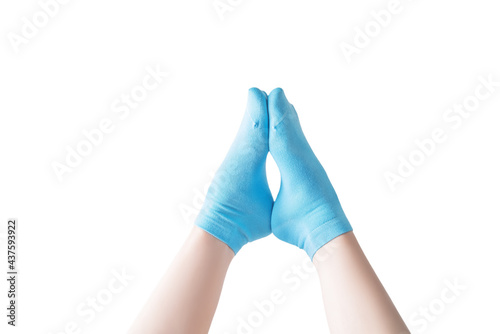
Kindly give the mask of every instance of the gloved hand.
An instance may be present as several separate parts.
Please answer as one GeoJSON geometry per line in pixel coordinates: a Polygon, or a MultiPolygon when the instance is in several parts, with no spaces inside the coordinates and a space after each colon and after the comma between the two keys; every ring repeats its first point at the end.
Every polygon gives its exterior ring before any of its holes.
{"type": "Polygon", "coordinates": [[[255,88],[249,90],[246,112],[237,135],[225,159],[216,174],[210,186],[203,206],[195,222],[196,225],[225,243],[236,253],[247,243],[271,234],[271,212],[273,204],[273,199],[268,184],[266,174],[266,159],[269,151],[267,97],[265,93],[255,88]]]}
{"type": "Polygon", "coordinates": [[[281,187],[273,208],[271,223],[273,232],[279,239],[304,249],[311,259],[318,249],[334,238],[352,229],[342,209],[334,189],[329,180],[325,171],[310,147],[302,131],[297,114],[294,107],[287,100],[282,89],[278,88],[270,93],[268,99],[269,125],[269,143],[270,151],[279,168],[281,175],[281,187]]]}

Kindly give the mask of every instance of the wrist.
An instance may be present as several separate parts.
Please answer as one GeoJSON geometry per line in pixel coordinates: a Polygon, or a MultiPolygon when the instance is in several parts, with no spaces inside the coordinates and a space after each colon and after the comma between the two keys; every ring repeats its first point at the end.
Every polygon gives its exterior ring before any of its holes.
{"type": "Polygon", "coordinates": [[[334,257],[338,256],[338,253],[353,245],[356,241],[353,231],[349,231],[334,238],[322,246],[313,256],[312,260],[317,269],[319,270],[323,267],[328,265],[328,264],[334,257]]]}
{"type": "Polygon", "coordinates": [[[220,258],[229,262],[235,257],[235,253],[231,247],[227,245],[227,244],[198,226],[194,226],[191,232],[190,237],[194,243],[200,245],[203,250],[208,252],[220,258]]]}
{"type": "Polygon", "coordinates": [[[317,252],[331,241],[344,234],[352,231],[352,227],[347,219],[343,213],[342,215],[338,216],[333,219],[327,221],[313,229],[308,235],[303,244],[303,248],[306,252],[312,261],[317,252]]]}

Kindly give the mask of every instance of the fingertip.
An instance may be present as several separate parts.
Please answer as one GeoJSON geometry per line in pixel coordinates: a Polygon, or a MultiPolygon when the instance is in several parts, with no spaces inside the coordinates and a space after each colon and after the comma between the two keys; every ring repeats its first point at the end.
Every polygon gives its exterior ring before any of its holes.
{"type": "Polygon", "coordinates": [[[279,101],[288,102],[284,91],[281,87],[277,87],[270,92],[269,97],[273,99],[275,101],[279,101]]]}
{"type": "Polygon", "coordinates": [[[292,106],[287,99],[284,92],[282,88],[278,87],[278,88],[273,89],[269,95],[268,102],[269,111],[270,119],[270,124],[274,129],[282,121],[292,107],[292,106]]]}
{"type": "Polygon", "coordinates": [[[268,125],[267,99],[267,94],[263,91],[255,87],[249,89],[248,94],[247,111],[252,119],[254,128],[263,128],[267,129],[268,125]]]}
{"type": "Polygon", "coordinates": [[[267,101],[267,97],[268,97],[265,91],[260,90],[259,88],[253,87],[248,90],[249,97],[251,96],[259,98],[260,98],[264,97],[267,101]]]}

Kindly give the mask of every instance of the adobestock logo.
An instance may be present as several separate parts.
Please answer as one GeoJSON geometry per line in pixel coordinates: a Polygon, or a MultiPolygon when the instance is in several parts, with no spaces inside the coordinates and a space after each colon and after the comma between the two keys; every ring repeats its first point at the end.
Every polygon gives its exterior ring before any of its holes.
{"type": "MultiPolygon", "coordinates": [[[[282,287],[272,289],[269,294],[269,298],[252,302],[253,310],[245,316],[238,316],[236,331],[232,332],[238,334],[252,334],[257,333],[257,329],[263,326],[267,320],[273,316],[280,305],[284,304],[289,297],[300,289],[316,272],[314,265],[309,257],[305,256],[300,264],[294,264],[282,273],[281,278],[282,287]]],[[[322,257],[322,261],[324,261],[335,248],[323,251],[322,257]]],[[[223,334],[230,334],[227,331],[223,334]]]]}
{"type": "MultiPolygon", "coordinates": [[[[268,299],[253,302],[253,310],[246,317],[238,316],[237,321],[236,334],[252,334],[256,333],[258,328],[262,327],[269,318],[274,315],[279,306],[285,303],[288,297],[297,291],[315,275],[316,271],[315,265],[308,256],[305,256],[300,263],[293,264],[281,274],[281,280],[282,286],[271,291],[268,299]]],[[[328,243],[319,250],[314,257],[314,261],[318,263],[327,261],[334,253],[338,251],[339,246],[335,243],[328,243]]],[[[227,331],[223,334],[230,334],[227,331]]]]}
{"type": "Polygon", "coordinates": [[[190,226],[190,225],[194,224],[195,220],[203,206],[208,190],[215,176],[215,172],[209,172],[209,178],[205,185],[200,189],[196,187],[193,190],[194,195],[190,204],[180,203],[178,207],[180,213],[186,226],[190,226]]]}
{"type": "Polygon", "coordinates": [[[38,3],[40,9],[32,14],[31,18],[21,17],[22,24],[19,33],[11,32],[7,32],[7,37],[15,53],[19,53],[21,45],[26,45],[39,34],[40,30],[47,26],[51,20],[59,14],[62,5],[66,5],[71,0],[40,0],[38,3]]]}
{"type": "MultiPolygon", "coordinates": [[[[190,204],[183,203],[179,203],[178,208],[184,222],[187,226],[192,225],[195,221],[202,208],[211,187],[214,192],[220,187],[224,188],[231,184],[233,179],[238,173],[238,164],[231,164],[229,165],[225,165],[224,168],[219,168],[216,172],[210,171],[208,180],[201,189],[196,186],[193,190],[194,195],[190,204]]],[[[243,147],[239,148],[239,154],[244,155],[252,154],[255,149],[253,145],[245,144],[243,147]]],[[[258,136],[254,138],[260,142],[267,141],[267,138],[258,136]]],[[[253,121],[253,126],[258,127],[258,122],[253,121]]]]}
{"type": "Polygon", "coordinates": [[[462,99],[462,101],[453,105],[445,110],[442,117],[445,126],[437,126],[430,131],[430,135],[425,138],[414,140],[415,148],[409,152],[406,156],[399,155],[396,169],[392,171],[385,171],[384,177],[390,189],[394,192],[399,184],[403,183],[417,171],[418,167],[422,166],[425,162],[439,150],[439,145],[447,141],[452,130],[458,130],[463,124],[465,120],[470,118],[480,108],[481,103],[492,97],[500,86],[500,81],[496,81],[493,77],[493,73],[486,76],[478,76],[479,83],[471,94],[462,99]]]}
{"type": "Polygon", "coordinates": [[[436,298],[433,298],[427,305],[419,307],[417,311],[410,315],[409,322],[410,327],[417,333],[422,333],[426,331],[430,325],[434,322],[448,310],[452,304],[456,302],[458,298],[467,288],[464,284],[463,286],[456,277],[453,281],[448,280],[444,280],[444,287],[436,298]]]}
{"type": "Polygon", "coordinates": [[[158,64],[155,69],[149,66],[145,67],[146,74],[140,83],[132,87],[128,93],[123,93],[112,102],[110,108],[112,112],[118,116],[118,120],[114,121],[107,116],[99,121],[97,126],[90,130],[84,129],[82,132],[83,138],[78,141],[73,147],[67,144],[65,158],[62,162],[55,160],[51,163],[52,168],[58,180],[63,183],[65,174],[73,172],[75,168],[81,165],[86,157],[90,156],[96,147],[102,145],[106,136],[113,132],[118,121],[122,121],[128,118],[131,112],[139,107],[144,100],[148,97],[151,92],[157,89],[168,75],[168,73],[161,70],[158,64]]]}
{"type": "MultiPolygon", "coordinates": [[[[348,42],[342,41],[339,45],[341,51],[348,64],[352,62],[354,56],[358,55],[370,45],[374,39],[378,37],[383,31],[389,27],[395,17],[403,12],[404,7],[400,0],[390,0],[387,4],[385,9],[373,10],[369,13],[370,18],[362,27],[358,26],[354,26],[354,35],[352,38],[352,42],[348,42]]],[[[413,0],[406,0],[410,2],[413,0]]]]}
{"type": "Polygon", "coordinates": [[[214,0],[212,4],[213,7],[216,12],[221,20],[224,20],[225,18],[226,13],[231,12],[233,12],[236,8],[242,4],[243,0],[214,0]]]}
{"type": "MultiPolygon", "coordinates": [[[[261,327],[264,323],[266,319],[271,317],[274,313],[276,309],[276,306],[283,304],[286,300],[286,298],[283,291],[279,289],[274,289],[271,293],[269,299],[265,299],[260,301],[254,301],[253,305],[255,309],[247,315],[246,320],[241,316],[237,318],[238,324],[236,334],[251,334],[255,333],[255,329],[261,327]]],[[[229,334],[227,331],[223,334],[229,334]]]]}
{"type": "Polygon", "coordinates": [[[76,317],[63,325],[63,328],[54,332],[50,332],[47,334],[80,334],[86,332],[84,328],[96,320],[99,314],[107,310],[118,295],[124,292],[125,290],[134,279],[134,277],[127,273],[126,269],[123,267],[121,271],[111,270],[112,278],[109,279],[106,285],[80,303],[76,307],[76,317]]]}

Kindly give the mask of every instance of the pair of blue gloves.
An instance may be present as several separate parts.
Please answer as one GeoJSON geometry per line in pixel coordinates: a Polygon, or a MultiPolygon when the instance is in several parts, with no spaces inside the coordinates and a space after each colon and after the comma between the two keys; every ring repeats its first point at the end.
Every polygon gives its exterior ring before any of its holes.
{"type": "Polygon", "coordinates": [[[310,147],[302,131],[295,108],[288,101],[281,88],[274,89],[269,95],[256,88],[251,88],[249,92],[246,112],[237,135],[226,157],[217,172],[208,191],[204,204],[194,224],[228,245],[236,253],[247,243],[274,233],[279,239],[304,249],[311,259],[320,248],[334,238],[352,230],[326,173],[310,147]],[[281,173],[281,187],[275,203],[268,185],[266,174],[266,160],[269,151],[273,157],[281,173]]]}

